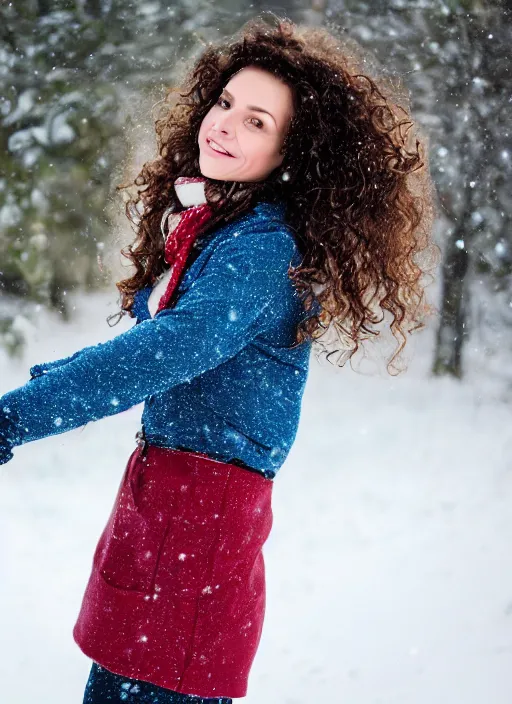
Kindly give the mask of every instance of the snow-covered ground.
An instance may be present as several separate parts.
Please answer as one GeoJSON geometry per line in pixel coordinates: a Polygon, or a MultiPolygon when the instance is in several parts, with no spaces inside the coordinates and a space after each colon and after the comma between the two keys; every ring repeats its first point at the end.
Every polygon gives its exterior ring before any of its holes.
{"type": "MultiPolygon", "coordinates": [[[[415,356],[407,373],[397,378],[357,375],[348,366],[338,372],[313,360],[297,440],[274,485],[274,526],[265,547],[267,578],[267,610],[261,644],[250,676],[248,704],[509,704],[512,693],[512,442],[511,405],[487,384],[484,373],[473,373],[466,382],[428,377],[433,334],[429,331],[416,337],[415,356]]],[[[91,663],[74,644],[72,633],[97,540],[107,519],[139,425],[142,405],[126,412],[68,433],[16,448],[14,460],[0,467],[0,609],[2,632],[0,651],[0,702],[7,704],[80,704],[91,663]]],[[[0,394],[28,381],[30,365],[62,357],[86,345],[115,336],[134,323],[129,319],[110,329],[104,318],[116,309],[113,293],[73,297],[77,315],[72,323],[64,326],[54,314],[42,313],[22,360],[11,361],[0,350],[0,394]]]]}

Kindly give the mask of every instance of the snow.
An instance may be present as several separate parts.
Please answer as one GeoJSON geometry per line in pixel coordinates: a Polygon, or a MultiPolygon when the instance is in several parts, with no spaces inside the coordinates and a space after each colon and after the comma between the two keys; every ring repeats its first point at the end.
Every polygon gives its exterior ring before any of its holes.
{"type": "MultiPolygon", "coordinates": [[[[475,369],[465,382],[428,377],[434,333],[430,330],[415,337],[415,356],[406,374],[396,378],[358,375],[347,366],[338,372],[313,360],[295,445],[275,481],[273,497],[274,526],[265,547],[267,606],[261,643],[252,669],[246,703],[304,704],[325,701],[344,704],[508,704],[512,685],[512,570],[509,559],[512,533],[512,473],[509,459],[512,447],[510,399],[485,377],[486,358],[468,345],[468,357],[475,369]]],[[[63,704],[81,701],[91,662],[75,645],[72,634],[97,541],[110,512],[126,460],[133,449],[143,406],[137,407],[72,432],[16,448],[14,460],[0,467],[1,649],[2,701],[17,704],[33,701],[63,704]]],[[[62,325],[57,315],[41,311],[36,326],[25,326],[29,341],[23,360],[12,361],[0,350],[0,394],[27,381],[31,365],[68,355],[81,347],[115,336],[134,323],[126,318],[110,329],[104,318],[116,309],[114,294],[69,295],[76,314],[72,324],[62,325]]]]}
{"type": "Polygon", "coordinates": [[[3,126],[9,126],[13,125],[17,122],[21,121],[21,119],[30,114],[35,104],[35,97],[38,92],[34,89],[27,89],[20,93],[16,107],[3,119],[3,126]]]}
{"type": "Polygon", "coordinates": [[[0,228],[7,228],[17,225],[20,221],[22,217],[22,209],[15,203],[11,194],[9,194],[6,199],[6,203],[0,208],[0,228]]]}

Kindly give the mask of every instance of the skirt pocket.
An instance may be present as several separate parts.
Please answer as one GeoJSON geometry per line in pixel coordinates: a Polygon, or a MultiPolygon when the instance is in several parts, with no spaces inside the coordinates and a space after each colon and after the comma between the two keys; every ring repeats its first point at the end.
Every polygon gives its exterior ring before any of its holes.
{"type": "Polygon", "coordinates": [[[169,516],[158,500],[158,489],[153,482],[144,481],[144,465],[137,448],[129,458],[110,517],[97,545],[93,559],[94,564],[105,581],[114,588],[146,593],[150,593],[152,590],[168,528],[169,516]]]}

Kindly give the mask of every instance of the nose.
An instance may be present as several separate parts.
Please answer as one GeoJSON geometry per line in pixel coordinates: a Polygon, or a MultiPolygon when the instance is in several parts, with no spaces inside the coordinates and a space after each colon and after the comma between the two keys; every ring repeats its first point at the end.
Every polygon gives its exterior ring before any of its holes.
{"type": "Polygon", "coordinates": [[[218,114],[217,115],[212,125],[213,129],[231,138],[234,134],[234,125],[233,120],[231,115],[225,112],[218,114]]]}

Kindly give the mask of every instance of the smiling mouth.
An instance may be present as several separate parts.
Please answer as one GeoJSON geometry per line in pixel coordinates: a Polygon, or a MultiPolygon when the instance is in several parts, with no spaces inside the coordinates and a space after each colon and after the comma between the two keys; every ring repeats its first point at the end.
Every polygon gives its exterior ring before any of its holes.
{"type": "Polygon", "coordinates": [[[233,158],[235,158],[229,152],[220,150],[223,148],[218,149],[214,146],[214,142],[212,145],[212,140],[209,138],[207,138],[206,141],[207,144],[215,153],[233,158]]]}

